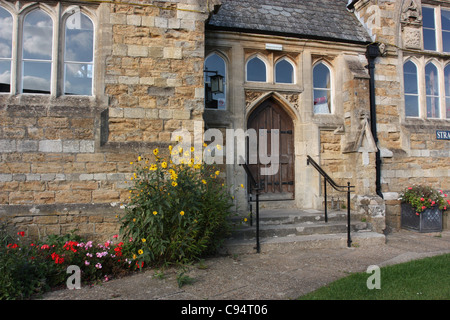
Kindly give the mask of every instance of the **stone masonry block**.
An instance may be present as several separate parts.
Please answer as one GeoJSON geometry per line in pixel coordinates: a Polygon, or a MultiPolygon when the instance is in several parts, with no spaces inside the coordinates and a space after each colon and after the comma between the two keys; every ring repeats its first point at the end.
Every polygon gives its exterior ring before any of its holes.
{"type": "Polygon", "coordinates": [[[114,118],[123,118],[124,114],[124,112],[123,108],[109,108],[109,117],[114,118]]]}
{"type": "Polygon", "coordinates": [[[189,120],[191,117],[191,111],[189,110],[180,110],[182,111],[178,111],[173,114],[173,119],[184,120],[189,120]]]}
{"type": "Polygon", "coordinates": [[[91,140],[84,140],[80,141],[80,152],[85,153],[93,153],[95,150],[95,142],[91,140]]]}
{"type": "Polygon", "coordinates": [[[38,150],[38,141],[30,140],[25,140],[21,141],[17,141],[17,151],[20,152],[34,152],[38,150]]]}
{"type": "Polygon", "coordinates": [[[4,153],[9,152],[15,152],[16,150],[16,141],[14,140],[0,140],[0,152],[4,153]]]}
{"type": "Polygon", "coordinates": [[[153,16],[144,16],[141,18],[141,22],[142,26],[150,27],[154,27],[155,25],[155,17],[153,16]]]}
{"type": "Polygon", "coordinates": [[[162,119],[172,119],[173,117],[173,110],[161,109],[159,111],[159,118],[162,119]]]}
{"type": "Polygon", "coordinates": [[[141,108],[124,108],[124,118],[135,118],[139,119],[141,118],[145,118],[145,109],[141,108]]]}
{"type": "Polygon", "coordinates": [[[80,151],[80,142],[77,140],[66,140],[68,141],[63,141],[63,152],[71,153],[75,153],[80,151]]]}
{"type": "Polygon", "coordinates": [[[127,15],[126,20],[128,25],[140,26],[141,24],[141,16],[137,15],[127,15]]]}
{"type": "Polygon", "coordinates": [[[145,46],[133,45],[129,45],[128,48],[128,55],[134,57],[146,57],[148,54],[148,48],[145,46]]]}
{"type": "Polygon", "coordinates": [[[154,23],[155,27],[160,28],[167,28],[168,26],[168,19],[161,17],[155,17],[154,19],[154,23]]]}
{"type": "Polygon", "coordinates": [[[168,59],[182,59],[182,48],[172,47],[165,47],[163,51],[163,58],[168,59]]]}
{"type": "Polygon", "coordinates": [[[43,141],[39,141],[39,146],[38,150],[41,152],[47,152],[51,153],[62,152],[62,141],[60,140],[41,140],[43,141]]]}

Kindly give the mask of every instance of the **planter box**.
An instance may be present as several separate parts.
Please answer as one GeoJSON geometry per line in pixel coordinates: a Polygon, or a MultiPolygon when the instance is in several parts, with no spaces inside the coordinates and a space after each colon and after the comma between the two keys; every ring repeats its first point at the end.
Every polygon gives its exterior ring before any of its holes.
{"type": "Polygon", "coordinates": [[[421,232],[442,232],[442,214],[441,210],[437,207],[428,208],[418,215],[411,205],[406,203],[401,203],[401,228],[421,232]]]}

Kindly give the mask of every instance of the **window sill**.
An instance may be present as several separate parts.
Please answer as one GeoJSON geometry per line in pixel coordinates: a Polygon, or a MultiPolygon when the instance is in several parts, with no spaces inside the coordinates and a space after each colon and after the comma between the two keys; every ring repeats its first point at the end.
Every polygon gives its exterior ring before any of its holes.
{"type": "Polygon", "coordinates": [[[290,92],[299,93],[303,92],[303,88],[299,87],[301,86],[297,84],[283,84],[279,83],[257,82],[244,82],[244,88],[245,90],[249,90],[262,91],[260,90],[269,91],[275,91],[290,92]]]}
{"type": "Polygon", "coordinates": [[[413,128],[434,129],[438,129],[444,127],[450,127],[450,119],[436,118],[427,118],[411,117],[407,117],[402,121],[402,125],[408,128],[413,128]]]}

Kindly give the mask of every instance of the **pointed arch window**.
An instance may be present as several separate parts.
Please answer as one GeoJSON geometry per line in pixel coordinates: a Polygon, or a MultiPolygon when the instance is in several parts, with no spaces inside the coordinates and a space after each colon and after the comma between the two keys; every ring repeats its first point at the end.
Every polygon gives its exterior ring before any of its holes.
{"type": "Polygon", "coordinates": [[[92,95],[93,61],[94,56],[93,52],[94,44],[94,29],[92,21],[84,14],[78,11],[66,18],[65,25],[64,58],[64,94],[69,95],[92,95]]]}
{"type": "Polygon", "coordinates": [[[12,41],[13,19],[12,15],[6,10],[0,7],[0,30],[3,30],[0,34],[0,92],[10,92],[11,82],[12,53],[12,41]]]}
{"type": "Polygon", "coordinates": [[[331,98],[332,94],[331,81],[331,74],[330,70],[326,64],[322,62],[320,62],[313,67],[313,88],[314,114],[327,114],[331,113],[331,98]]]}
{"type": "Polygon", "coordinates": [[[439,76],[437,67],[432,63],[430,62],[426,64],[425,69],[426,96],[427,114],[427,118],[440,118],[440,108],[439,85],[439,76]]]}
{"type": "Polygon", "coordinates": [[[267,68],[265,62],[261,59],[259,57],[255,56],[248,61],[246,65],[246,80],[248,81],[259,82],[266,82],[267,80],[267,68]]]}
{"type": "Polygon", "coordinates": [[[219,54],[213,53],[206,58],[205,63],[204,81],[205,89],[205,108],[225,110],[227,106],[226,95],[227,90],[227,85],[226,81],[227,77],[226,62],[219,54]],[[215,75],[219,75],[223,77],[223,92],[212,92],[211,83],[211,76],[215,75]]]}
{"type": "Polygon", "coordinates": [[[405,115],[408,117],[419,117],[419,100],[418,77],[417,68],[416,64],[411,61],[405,62],[403,67],[404,85],[405,110],[405,115]]]}
{"type": "Polygon", "coordinates": [[[51,18],[47,13],[40,9],[37,9],[30,12],[24,17],[23,26],[22,49],[22,92],[27,93],[50,94],[51,88],[52,59],[53,39],[53,22],[51,18]]]}
{"type": "Polygon", "coordinates": [[[282,59],[276,63],[275,68],[275,81],[276,83],[280,83],[293,84],[294,82],[294,68],[292,64],[287,60],[286,59],[282,59]]]}

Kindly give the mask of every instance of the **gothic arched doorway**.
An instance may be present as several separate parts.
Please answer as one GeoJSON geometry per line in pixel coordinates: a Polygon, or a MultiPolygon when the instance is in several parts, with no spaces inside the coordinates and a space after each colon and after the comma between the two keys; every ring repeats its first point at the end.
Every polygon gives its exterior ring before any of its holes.
{"type": "Polygon", "coordinates": [[[258,137],[257,147],[258,159],[256,164],[250,164],[249,168],[256,181],[262,184],[261,199],[274,200],[281,200],[294,199],[295,189],[295,173],[294,132],[294,128],[292,119],[279,103],[270,98],[260,104],[250,115],[247,122],[247,129],[255,129],[258,137]],[[275,165],[273,163],[263,164],[260,157],[261,143],[266,144],[267,156],[271,157],[272,143],[278,143],[278,170],[274,170],[271,174],[262,174],[262,169],[275,165]],[[264,136],[267,131],[267,137],[264,136]]]}

